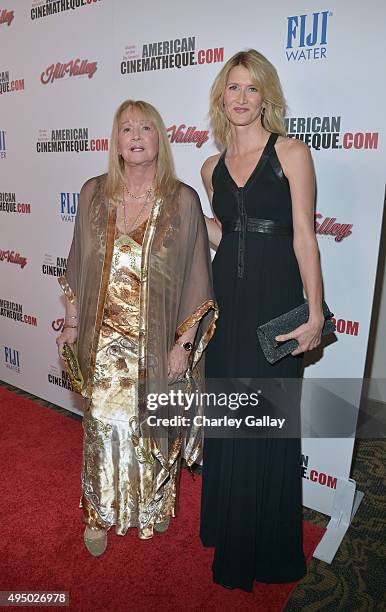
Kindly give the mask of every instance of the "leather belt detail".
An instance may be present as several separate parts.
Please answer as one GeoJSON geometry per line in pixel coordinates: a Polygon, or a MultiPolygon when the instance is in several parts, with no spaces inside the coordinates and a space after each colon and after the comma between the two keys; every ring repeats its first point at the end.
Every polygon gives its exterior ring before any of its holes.
{"type": "Polygon", "coordinates": [[[293,230],[292,226],[279,224],[278,222],[267,219],[260,219],[248,217],[243,223],[241,219],[222,223],[222,233],[225,234],[233,232],[242,232],[242,230],[249,232],[255,232],[267,234],[282,235],[287,235],[289,236],[293,234],[293,230]],[[244,228],[241,226],[244,225],[244,228]]]}

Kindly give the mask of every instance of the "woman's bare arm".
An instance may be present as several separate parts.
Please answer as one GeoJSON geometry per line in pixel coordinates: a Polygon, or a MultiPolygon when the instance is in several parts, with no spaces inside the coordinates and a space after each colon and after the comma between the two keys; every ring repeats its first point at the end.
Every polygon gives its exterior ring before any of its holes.
{"type": "Polygon", "coordinates": [[[315,177],[311,155],[308,146],[296,139],[283,139],[277,149],[283,170],[289,181],[291,193],[294,235],[293,244],[304,288],[309,305],[309,318],[307,324],[301,326],[289,334],[279,336],[277,340],[286,340],[290,337],[296,337],[300,345],[292,354],[297,354],[315,348],[320,342],[324,318],[322,308],[322,279],[318,246],[314,226],[315,177]]]}
{"type": "Polygon", "coordinates": [[[76,304],[70,301],[66,295],[65,297],[65,325],[63,330],[60,336],[56,340],[58,351],[59,356],[61,357],[64,342],[66,342],[71,345],[75,342],[77,338],[78,332],[77,325],[78,327],[77,309],[76,304]]]}
{"type": "Polygon", "coordinates": [[[219,220],[216,217],[213,211],[212,204],[213,193],[212,178],[213,171],[219,159],[219,154],[217,154],[208,158],[204,163],[201,170],[201,174],[202,178],[213,214],[213,218],[210,218],[205,215],[205,219],[210,245],[213,249],[217,249],[222,237],[221,224],[219,220]]]}

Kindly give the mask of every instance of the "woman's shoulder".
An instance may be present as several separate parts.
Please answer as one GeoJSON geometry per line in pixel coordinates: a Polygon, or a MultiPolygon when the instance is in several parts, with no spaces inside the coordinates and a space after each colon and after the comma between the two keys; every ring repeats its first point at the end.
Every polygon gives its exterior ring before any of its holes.
{"type": "Polygon", "coordinates": [[[203,215],[200,197],[197,191],[191,186],[181,181],[180,180],[177,188],[178,198],[178,207],[180,212],[187,220],[188,216],[191,219],[196,218],[203,215]]]}
{"type": "Polygon", "coordinates": [[[80,214],[87,214],[96,199],[102,200],[104,193],[104,186],[107,174],[104,174],[89,178],[82,186],[80,191],[78,207],[80,214]]]}
{"type": "Polygon", "coordinates": [[[296,156],[299,157],[310,156],[309,146],[297,138],[293,138],[279,135],[276,142],[275,146],[278,154],[283,156],[284,158],[296,156]]]}
{"type": "Polygon", "coordinates": [[[300,176],[305,171],[312,171],[313,165],[309,146],[299,139],[279,136],[276,143],[276,153],[285,175],[290,182],[295,177],[300,176]]]}
{"type": "Polygon", "coordinates": [[[181,201],[187,204],[193,204],[200,201],[198,193],[192,186],[179,180],[177,186],[176,192],[180,200],[181,201]]]}
{"type": "Polygon", "coordinates": [[[204,162],[201,168],[201,174],[204,181],[204,182],[209,179],[211,179],[214,169],[216,166],[221,156],[221,153],[218,153],[207,158],[204,162]]]}
{"type": "Polygon", "coordinates": [[[107,176],[107,173],[105,173],[100,175],[92,177],[85,181],[86,182],[82,185],[81,192],[82,194],[82,192],[86,195],[91,195],[95,192],[97,188],[101,188],[104,184],[106,180],[107,176]]]}

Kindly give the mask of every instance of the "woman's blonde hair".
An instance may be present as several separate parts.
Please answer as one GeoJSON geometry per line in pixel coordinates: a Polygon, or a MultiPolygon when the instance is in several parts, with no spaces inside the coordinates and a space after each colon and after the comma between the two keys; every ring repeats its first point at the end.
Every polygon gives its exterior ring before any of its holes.
{"type": "Polygon", "coordinates": [[[210,108],[209,115],[212,127],[214,140],[221,151],[229,145],[230,133],[230,123],[224,111],[224,94],[229,74],[232,68],[240,65],[245,67],[249,72],[251,80],[263,97],[264,113],[262,123],[268,131],[282,135],[286,134],[284,119],[286,105],[280,81],[275,67],[260,53],[254,49],[250,49],[235,54],[227,61],[216,78],[212,86],[210,96],[210,108]]]}
{"type": "Polygon", "coordinates": [[[106,197],[114,202],[121,196],[124,179],[123,169],[124,167],[124,162],[118,151],[118,135],[119,123],[123,112],[129,108],[136,109],[141,112],[145,120],[151,121],[155,126],[158,133],[159,141],[159,149],[156,164],[156,171],[154,188],[156,197],[166,197],[176,189],[178,182],[175,174],[173,160],[169,141],[164,123],[159,113],[154,106],[147,102],[139,100],[136,101],[128,99],[119,106],[114,116],[110,142],[110,146],[108,168],[108,173],[105,185],[105,191],[106,197]]]}

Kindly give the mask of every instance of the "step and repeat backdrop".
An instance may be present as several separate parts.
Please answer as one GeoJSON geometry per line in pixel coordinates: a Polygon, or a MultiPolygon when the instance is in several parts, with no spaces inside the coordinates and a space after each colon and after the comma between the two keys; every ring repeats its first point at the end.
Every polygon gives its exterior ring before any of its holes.
{"type": "MultiPolygon", "coordinates": [[[[200,177],[200,166],[215,151],[207,118],[209,89],[217,72],[234,52],[252,47],[258,49],[276,65],[288,102],[287,127],[289,136],[304,140],[312,151],[317,179],[317,204],[315,222],[323,269],[326,299],[335,314],[338,340],[326,346],[320,356],[306,367],[306,378],[362,378],[365,363],[382,218],[384,190],[384,108],[386,88],[383,80],[385,3],[381,1],[279,0],[270,4],[248,0],[238,4],[229,0],[197,1],[192,4],[149,0],[145,4],[114,0],[0,0],[0,379],[73,411],[81,412],[79,398],[72,392],[56,350],[55,339],[63,326],[63,298],[56,278],[64,272],[76,215],[79,191],[85,180],[106,170],[113,111],[126,98],[149,100],[160,110],[168,130],[178,175],[199,192],[205,213],[210,211],[200,177]]],[[[303,439],[304,504],[329,513],[338,477],[349,478],[354,439],[303,439]]],[[[303,401],[306,416],[316,419],[330,393],[326,390],[303,401]]],[[[348,399],[354,406],[359,404],[360,387],[348,399]]]]}

